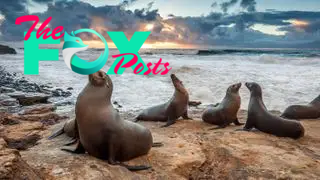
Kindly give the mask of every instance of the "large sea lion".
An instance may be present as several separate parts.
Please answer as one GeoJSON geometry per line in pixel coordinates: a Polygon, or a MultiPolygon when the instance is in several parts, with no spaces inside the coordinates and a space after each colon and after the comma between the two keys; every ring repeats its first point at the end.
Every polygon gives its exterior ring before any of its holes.
{"type": "Polygon", "coordinates": [[[301,123],[297,121],[287,120],[269,113],[263,101],[262,96],[262,90],[260,86],[256,83],[252,82],[248,82],[245,84],[250,91],[251,95],[248,110],[248,115],[246,123],[243,130],[250,131],[253,127],[263,132],[275,135],[279,137],[290,137],[296,139],[303,137],[305,132],[304,128],[301,123]]]}
{"type": "Polygon", "coordinates": [[[168,122],[164,125],[160,127],[167,127],[175,123],[178,118],[181,117],[185,119],[192,119],[188,117],[188,111],[189,95],[187,91],[182,82],[177,78],[175,74],[171,74],[171,79],[175,89],[174,93],[170,100],[166,103],[151,107],[147,109],[146,109],[136,117],[136,122],[140,120],[145,121],[157,121],[168,122]]]}
{"type": "Polygon", "coordinates": [[[236,125],[243,125],[243,123],[240,123],[237,117],[238,110],[240,109],[241,101],[240,95],[239,94],[239,90],[241,86],[241,83],[237,83],[232,85],[227,88],[226,94],[222,102],[214,106],[210,106],[203,112],[202,116],[202,120],[205,122],[219,126],[219,128],[223,128],[227,126],[232,123],[236,125]]]}
{"type": "Polygon", "coordinates": [[[309,103],[310,104],[304,105],[294,105],[290,106],[284,110],[285,111],[281,114],[281,118],[282,117],[290,119],[315,119],[320,118],[320,94],[319,96],[309,103]]]}
{"type": "Polygon", "coordinates": [[[100,159],[107,160],[109,164],[116,165],[122,165],[126,167],[130,170],[141,170],[151,168],[148,166],[129,166],[119,162],[127,161],[140,156],[147,154],[153,145],[153,138],[150,130],[139,124],[129,121],[121,119],[117,110],[112,106],[111,99],[113,88],[112,82],[109,76],[101,70],[93,74],[89,75],[89,82],[79,95],[75,106],[76,122],[79,134],[79,141],[78,141],[75,149],[68,147],[62,148],[64,150],[76,153],[87,153],[100,159]]]}

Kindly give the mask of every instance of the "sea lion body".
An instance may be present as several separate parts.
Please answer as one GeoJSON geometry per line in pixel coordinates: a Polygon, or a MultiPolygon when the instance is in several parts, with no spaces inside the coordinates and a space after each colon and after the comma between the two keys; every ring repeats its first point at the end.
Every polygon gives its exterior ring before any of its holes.
{"type": "MultiPolygon", "coordinates": [[[[111,164],[118,164],[122,161],[127,161],[148,153],[153,144],[153,139],[150,130],[139,124],[121,119],[117,110],[112,106],[111,99],[113,88],[112,82],[109,76],[101,70],[93,74],[89,75],[89,82],[79,95],[77,99],[75,110],[76,116],[76,121],[78,129],[80,142],[79,140],[76,149],[72,150],[68,149],[63,149],[65,150],[78,153],[83,153],[86,151],[91,155],[101,159],[105,159],[111,164]]],[[[134,170],[141,170],[149,168],[144,166],[134,170]]]]}
{"type": "Polygon", "coordinates": [[[282,117],[290,119],[315,119],[320,118],[320,94],[318,97],[313,100],[313,101],[306,105],[294,105],[290,106],[284,110],[285,111],[281,114],[281,118],[282,117]]]}
{"type": "Polygon", "coordinates": [[[256,83],[246,83],[246,85],[250,91],[251,95],[248,110],[248,115],[246,123],[243,130],[249,130],[255,128],[263,132],[274,135],[280,137],[290,137],[296,139],[303,137],[305,132],[304,128],[300,122],[296,121],[288,120],[274,115],[269,112],[263,102],[262,97],[262,91],[260,86],[256,83]]]}
{"type": "Polygon", "coordinates": [[[143,121],[156,121],[167,122],[167,124],[161,127],[166,127],[171,125],[175,123],[176,119],[180,118],[178,117],[182,117],[185,119],[192,119],[188,117],[188,113],[189,95],[187,91],[181,81],[173,74],[171,74],[171,78],[174,86],[175,87],[175,91],[173,95],[169,101],[163,104],[157,105],[144,110],[136,117],[136,121],[142,120],[143,121]]]}
{"type": "Polygon", "coordinates": [[[221,103],[219,103],[215,106],[210,106],[203,112],[202,116],[202,120],[205,122],[212,124],[217,125],[221,127],[225,127],[232,123],[233,123],[237,125],[242,125],[239,121],[238,122],[237,113],[240,108],[241,103],[241,99],[239,94],[239,90],[241,86],[241,83],[237,83],[230,86],[228,88],[225,96],[221,103]]]}

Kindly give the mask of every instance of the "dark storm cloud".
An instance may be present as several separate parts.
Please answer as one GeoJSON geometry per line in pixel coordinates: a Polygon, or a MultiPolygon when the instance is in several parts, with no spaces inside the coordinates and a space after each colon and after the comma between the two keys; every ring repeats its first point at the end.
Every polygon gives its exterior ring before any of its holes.
{"type": "MultiPolygon", "coordinates": [[[[61,25],[68,32],[83,28],[90,28],[95,30],[104,36],[108,37],[106,31],[124,31],[128,37],[136,31],[145,30],[146,24],[153,23],[153,29],[148,41],[175,42],[192,44],[223,45],[241,45],[256,46],[260,45],[277,44],[285,45],[294,42],[320,40],[320,12],[302,11],[281,11],[271,10],[263,12],[256,12],[256,0],[231,0],[219,5],[227,12],[228,8],[237,4],[246,11],[236,14],[229,14],[221,12],[212,12],[205,16],[189,17],[179,17],[172,14],[168,15],[169,19],[163,19],[159,14],[157,9],[153,9],[153,2],[149,3],[146,7],[134,10],[127,10],[125,9],[137,0],[123,1],[117,5],[108,5],[99,7],[95,7],[90,4],[80,1],[54,0],[33,0],[33,3],[38,3],[47,4],[48,8],[44,13],[36,13],[42,22],[49,17],[53,17],[50,23],[51,29],[61,25]],[[288,32],[285,36],[268,35],[250,28],[256,24],[271,25],[279,27],[279,30],[288,32]],[[297,27],[287,20],[295,19],[306,22],[307,24],[297,27]]],[[[31,25],[30,23],[22,23],[22,25],[15,25],[15,19],[20,16],[29,14],[26,8],[28,4],[29,0],[13,0],[4,2],[4,6],[0,6],[0,12],[5,18],[0,27],[3,39],[8,40],[22,40],[23,34],[31,25]]],[[[82,40],[91,40],[96,38],[94,36],[84,35],[82,40]]]]}
{"type": "Polygon", "coordinates": [[[224,2],[220,4],[221,8],[223,11],[223,12],[227,12],[230,7],[235,5],[238,1],[239,0],[229,0],[231,1],[224,2]]]}
{"type": "MultiPolygon", "coordinates": [[[[256,11],[256,1],[254,0],[240,0],[240,5],[244,10],[245,8],[248,12],[252,12],[256,11]]],[[[225,2],[224,2],[220,4],[222,11],[226,13],[230,7],[231,7],[237,4],[239,0],[230,0],[225,2]]]]}
{"type": "MultiPolygon", "coordinates": [[[[34,0],[34,2],[48,3],[48,10],[42,13],[34,13],[40,17],[40,22],[42,22],[49,17],[53,17],[49,25],[52,29],[58,26],[63,26],[66,31],[68,32],[82,28],[96,27],[98,32],[106,36],[106,31],[128,31],[129,34],[140,29],[140,24],[144,22],[152,21],[159,17],[158,10],[151,10],[153,3],[149,3],[146,8],[138,9],[133,12],[124,8],[120,5],[95,7],[90,4],[79,1],[74,1],[61,0],[50,3],[52,1],[46,0],[34,0]]],[[[5,18],[4,22],[0,25],[0,30],[2,34],[2,38],[6,40],[23,40],[23,32],[27,30],[31,27],[31,23],[22,23],[22,25],[15,25],[15,21],[17,17],[29,14],[25,7],[27,6],[27,0],[21,0],[19,1],[5,1],[5,6],[1,6],[0,10],[5,18]]],[[[130,1],[124,1],[125,5],[129,5],[137,0],[132,0],[130,1]]]]}
{"type": "Polygon", "coordinates": [[[256,4],[255,0],[242,0],[240,4],[242,8],[247,9],[248,12],[252,12],[256,11],[256,7],[255,9],[256,4]]]}

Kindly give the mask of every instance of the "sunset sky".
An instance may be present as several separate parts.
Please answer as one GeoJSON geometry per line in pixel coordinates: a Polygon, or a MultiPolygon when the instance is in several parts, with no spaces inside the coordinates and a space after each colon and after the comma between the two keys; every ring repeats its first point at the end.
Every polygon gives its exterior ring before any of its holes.
{"type": "MultiPolygon", "coordinates": [[[[320,0],[203,0],[199,1],[189,0],[131,0],[127,1],[113,0],[104,1],[98,0],[24,0],[7,1],[1,0],[0,13],[0,41],[22,41],[23,32],[30,27],[30,23],[25,23],[19,26],[14,23],[17,17],[28,14],[37,14],[43,22],[50,15],[53,19],[49,26],[53,28],[60,25],[68,32],[83,28],[92,28],[101,34],[108,40],[107,31],[124,31],[129,37],[136,31],[152,31],[145,46],[151,48],[163,47],[174,48],[206,47],[217,47],[221,46],[226,47],[232,46],[237,47],[277,47],[281,48],[292,47],[298,47],[315,48],[320,47],[320,0]]],[[[82,39],[87,42],[99,40],[89,35],[81,35],[82,39]]],[[[99,45],[98,41],[93,44],[99,45]]]]}

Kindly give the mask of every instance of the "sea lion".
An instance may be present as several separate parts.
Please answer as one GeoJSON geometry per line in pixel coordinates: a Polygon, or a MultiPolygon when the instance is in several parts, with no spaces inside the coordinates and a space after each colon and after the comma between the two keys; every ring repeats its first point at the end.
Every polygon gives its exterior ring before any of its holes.
{"type": "Polygon", "coordinates": [[[289,137],[295,139],[297,139],[304,136],[304,132],[305,132],[304,128],[300,122],[296,121],[289,120],[278,117],[270,113],[267,109],[263,101],[262,96],[262,91],[261,86],[256,83],[252,82],[248,82],[244,85],[249,89],[251,94],[250,99],[248,110],[248,115],[247,120],[243,129],[244,131],[250,131],[253,127],[263,132],[267,133],[272,134],[279,137],[289,137]]]}
{"type": "Polygon", "coordinates": [[[87,152],[91,155],[100,159],[107,160],[110,165],[122,165],[126,167],[130,170],[142,170],[150,168],[150,166],[131,166],[125,165],[119,162],[127,161],[140,156],[147,154],[153,145],[153,138],[150,130],[139,124],[129,121],[121,119],[118,112],[112,105],[111,100],[113,85],[109,76],[101,70],[97,72],[89,75],[89,82],[79,95],[75,106],[76,122],[78,128],[79,136],[75,149],[68,147],[63,148],[63,150],[76,153],[83,153],[87,152]]]}
{"type": "Polygon", "coordinates": [[[182,82],[177,78],[175,74],[171,74],[171,79],[175,89],[174,93],[170,100],[166,103],[151,107],[147,109],[146,109],[135,118],[135,122],[140,121],[138,120],[147,121],[157,121],[168,122],[164,125],[160,127],[167,127],[175,123],[178,118],[181,117],[185,119],[191,119],[188,115],[188,111],[189,95],[187,91],[182,82]]]}
{"type": "Polygon", "coordinates": [[[320,118],[320,94],[319,96],[309,103],[310,104],[304,105],[294,105],[290,106],[284,110],[285,111],[281,114],[281,118],[282,117],[290,119],[315,119],[320,118]]]}
{"type": "Polygon", "coordinates": [[[69,120],[60,128],[47,138],[50,140],[64,133],[69,137],[73,138],[77,137],[77,135],[78,131],[77,133],[76,120],[74,119],[70,119],[72,120],[69,120]]]}
{"type": "Polygon", "coordinates": [[[236,125],[243,125],[243,123],[240,123],[237,117],[237,113],[240,108],[241,102],[241,98],[239,94],[239,90],[241,86],[241,83],[237,83],[230,86],[228,88],[225,96],[221,103],[219,103],[214,106],[210,106],[203,112],[202,116],[202,120],[207,123],[208,123],[220,126],[217,128],[224,128],[230,124],[233,123],[236,125]]]}

